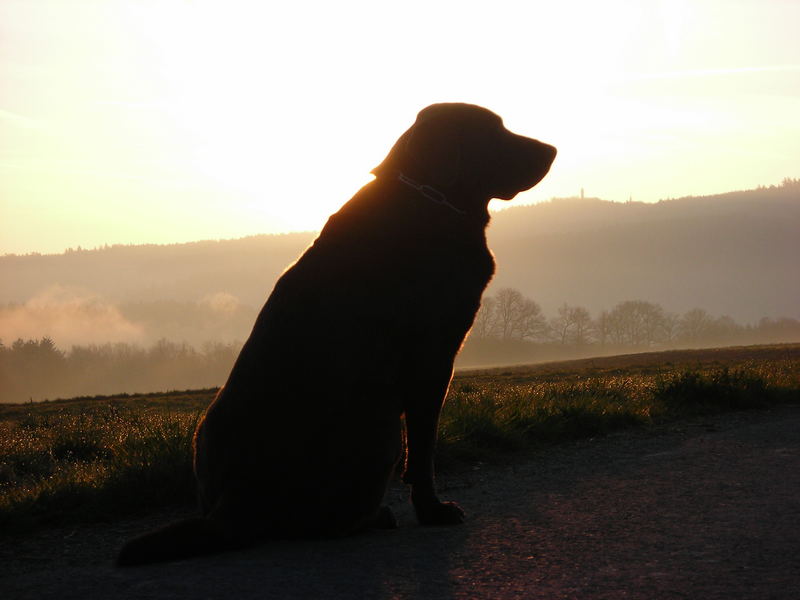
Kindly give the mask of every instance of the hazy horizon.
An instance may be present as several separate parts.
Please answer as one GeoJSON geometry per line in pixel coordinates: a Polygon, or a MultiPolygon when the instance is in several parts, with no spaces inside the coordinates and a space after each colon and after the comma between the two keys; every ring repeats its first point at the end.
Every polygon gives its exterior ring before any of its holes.
{"type": "MultiPolygon", "coordinates": [[[[156,242],[122,242],[106,243],[95,246],[80,244],[49,252],[34,250],[23,253],[11,252],[0,252],[0,256],[24,256],[28,255],[57,256],[73,251],[85,251],[102,249],[106,247],[147,245],[164,246],[212,242],[233,241],[262,236],[276,236],[302,234],[317,234],[324,224],[324,220],[317,229],[299,229],[276,231],[266,231],[249,233],[233,237],[215,237],[181,240],[168,240],[156,242]]],[[[781,182],[774,182],[767,184],[761,184],[754,188],[742,190],[724,190],[701,195],[690,194],[682,197],[667,197],[648,202],[630,198],[625,200],[609,199],[585,195],[583,188],[584,196],[578,195],[547,198],[534,203],[517,202],[507,203],[491,206],[490,215],[497,215],[507,210],[563,201],[597,201],[613,204],[630,204],[631,202],[643,204],[655,204],[669,201],[723,196],[740,192],[750,192],[762,189],[779,187],[782,182],[796,179],[792,177],[784,177],[781,182]]]]}
{"type": "MultiPolygon", "coordinates": [[[[624,300],[639,299],[663,303],[666,310],[680,313],[698,307],[751,324],[763,317],[799,317],[800,284],[796,277],[796,257],[800,251],[800,179],[786,179],[781,185],[711,196],[676,199],[659,203],[612,202],[594,198],[560,198],[530,206],[517,204],[495,214],[486,234],[496,258],[498,268],[486,295],[503,287],[517,287],[552,313],[564,302],[581,304],[596,313],[624,300]]],[[[0,338],[33,337],[67,331],[78,340],[136,340],[139,329],[131,322],[120,319],[119,306],[162,302],[198,303],[204,315],[195,332],[175,329],[172,323],[182,322],[181,309],[165,315],[146,337],[152,340],[163,336],[194,341],[243,338],[277,278],[315,238],[315,231],[158,245],[119,245],[54,254],[0,256],[0,301],[20,314],[0,318],[0,338]],[[228,338],[218,335],[235,314],[238,334],[228,338]],[[26,320],[39,325],[20,328],[26,320]],[[25,320],[19,311],[32,313],[25,320]]]]}
{"type": "Polygon", "coordinates": [[[502,116],[510,129],[556,145],[560,153],[547,179],[511,204],[533,204],[549,198],[585,195],[616,200],[646,201],[755,188],[795,176],[800,147],[800,46],[796,42],[800,3],[756,0],[658,0],[587,3],[575,0],[549,5],[499,1],[489,6],[459,2],[407,3],[402,11],[383,3],[348,1],[334,4],[269,6],[243,2],[84,0],[74,2],[9,0],[0,6],[0,87],[0,253],[61,252],[68,248],[237,238],[253,234],[315,230],[369,178],[369,173],[423,107],[438,101],[464,101],[485,105],[502,116]]]}

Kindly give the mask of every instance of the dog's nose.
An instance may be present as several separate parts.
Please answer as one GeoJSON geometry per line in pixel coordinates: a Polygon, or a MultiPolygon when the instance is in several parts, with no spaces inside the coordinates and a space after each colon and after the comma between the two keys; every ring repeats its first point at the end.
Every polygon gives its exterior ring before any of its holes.
{"type": "Polygon", "coordinates": [[[553,146],[540,141],[540,148],[538,153],[540,162],[546,165],[547,170],[552,164],[557,154],[557,149],[553,146]]]}

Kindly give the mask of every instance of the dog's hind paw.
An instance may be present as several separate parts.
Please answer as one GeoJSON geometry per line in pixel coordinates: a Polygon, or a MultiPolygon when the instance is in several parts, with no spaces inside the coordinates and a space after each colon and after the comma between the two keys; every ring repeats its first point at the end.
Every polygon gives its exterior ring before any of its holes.
{"type": "Polygon", "coordinates": [[[438,502],[430,504],[415,505],[415,510],[419,521],[421,525],[429,526],[444,525],[453,525],[463,523],[465,518],[465,512],[454,502],[438,502]]]}

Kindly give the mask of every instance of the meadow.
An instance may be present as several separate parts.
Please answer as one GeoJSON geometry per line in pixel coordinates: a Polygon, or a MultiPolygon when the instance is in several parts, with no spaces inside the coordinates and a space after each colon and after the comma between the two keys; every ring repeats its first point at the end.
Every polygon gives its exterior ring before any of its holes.
{"type": "MultiPolygon", "coordinates": [[[[495,369],[462,371],[455,375],[441,419],[437,460],[440,471],[461,469],[477,461],[490,462],[546,446],[632,428],[656,428],[679,420],[723,411],[763,409],[777,403],[800,401],[800,344],[657,352],[495,369]]],[[[0,404],[0,534],[17,533],[54,525],[112,520],[172,506],[189,505],[195,500],[191,467],[191,439],[196,423],[217,390],[206,390],[77,398],[22,404],[0,404]]]]}

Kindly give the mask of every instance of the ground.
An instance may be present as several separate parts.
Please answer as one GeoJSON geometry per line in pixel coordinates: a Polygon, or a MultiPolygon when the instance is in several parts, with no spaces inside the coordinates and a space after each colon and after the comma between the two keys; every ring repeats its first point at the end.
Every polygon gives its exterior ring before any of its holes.
{"type": "Polygon", "coordinates": [[[269,543],[249,551],[134,569],[116,569],[111,562],[116,549],[129,536],[176,515],[162,514],[136,521],[48,531],[8,540],[0,546],[0,597],[16,599],[77,598],[264,598],[389,599],[492,598],[669,599],[673,598],[734,599],[796,599],[800,595],[800,409],[797,405],[690,420],[658,430],[627,432],[510,458],[507,465],[480,465],[473,470],[441,478],[442,497],[459,501],[469,515],[465,525],[446,528],[422,528],[415,524],[401,487],[392,488],[389,499],[402,522],[399,530],[375,532],[342,540],[269,543]]]}

